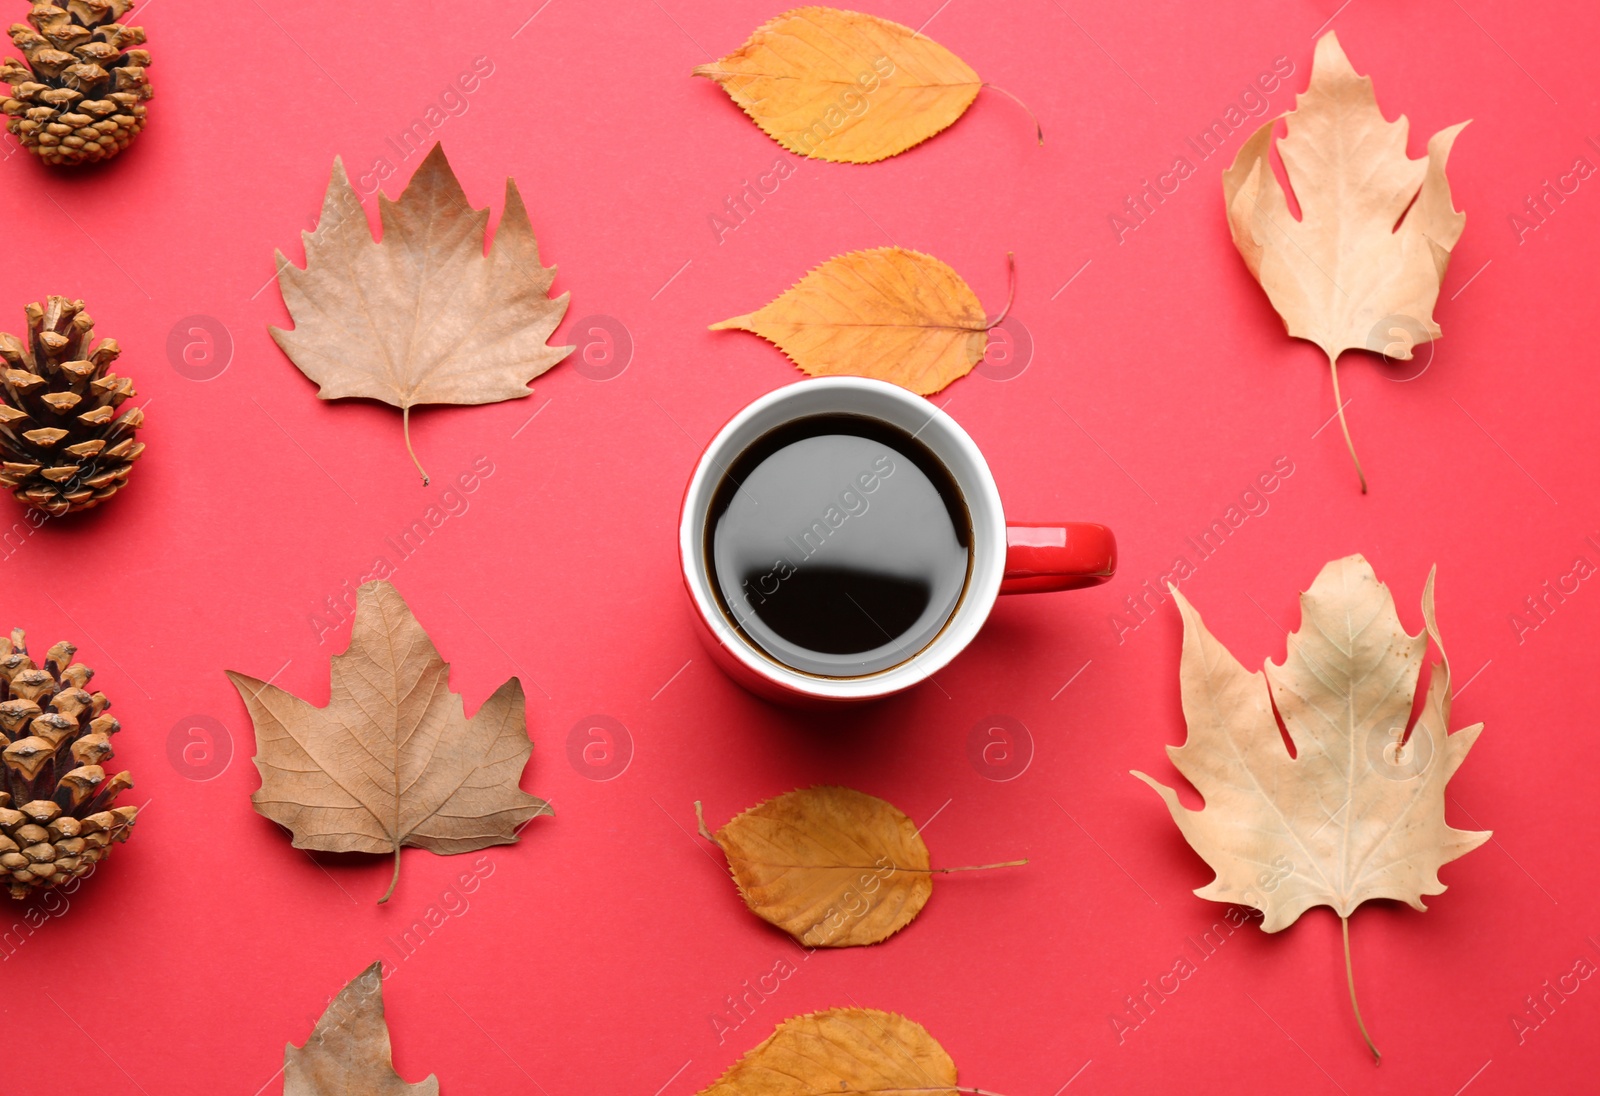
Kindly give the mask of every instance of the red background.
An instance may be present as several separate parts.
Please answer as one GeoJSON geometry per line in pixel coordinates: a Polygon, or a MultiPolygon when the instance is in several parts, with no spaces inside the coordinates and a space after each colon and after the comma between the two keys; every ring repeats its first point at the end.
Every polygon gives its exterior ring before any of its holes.
{"type": "Polygon", "coordinates": [[[1587,582],[1520,636],[1510,616],[1581,556],[1599,564],[1592,297],[1600,179],[1587,180],[1521,239],[1509,216],[1581,157],[1600,164],[1592,6],[1328,0],[1191,5],[881,0],[873,10],[926,31],[1034,109],[1048,134],[1042,150],[1018,106],[987,91],[952,129],[909,154],[866,168],[788,156],[690,67],[740,44],[773,4],[535,0],[479,5],[160,0],[141,7],[155,59],[151,127],[110,171],[52,174],[8,141],[0,181],[5,238],[0,325],[18,331],[22,305],[52,291],[84,298],[149,404],[148,455],[113,506],[5,543],[3,624],[77,641],[126,728],[118,747],[146,806],[134,841],[0,963],[8,1094],[62,1086],[104,1094],[275,1092],[285,1042],[302,1042],[331,995],[375,958],[396,966],[384,989],[402,1075],[438,1074],[445,1092],[693,1094],[790,1014],[850,1003],[904,1011],[943,1041],[969,1084],[1012,1096],[1103,1091],[1514,1092],[1592,1088],[1600,983],[1585,980],[1521,1041],[1510,1019],[1581,956],[1600,966],[1595,780],[1600,596],[1587,582]],[[930,687],[861,712],[822,716],[777,711],[731,686],[698,649],[675,568],[676,504],[699,449],[738,406],[797,375],[769,344],[704,326],[760,305],[829,254],[893,242],[944,258],[997,310],[1010,249],[1020,270],[1015,314],[1035,344],[1027,371],[1005,382],[974,374],[937,397],[987,451],[1013,517],[1104,520],[1120,534],[1122,574],[1104,589],[1003,601],[979,642],[930,687]],[[1295,471],[1183,588],[1246,665],[1280,654],[1302,590],[1328,558],[1365,552],[1416,629],[1422,581],[1437,562],[1439,615],[1463,692],[1453,722],[1488,726],[1450,790],[1450,820],[1497,837],[1450,867],[1429,913],[1373,902],[1351,920],[1360,992],[1385,1063],[1375,1069],[1356,1036],[1345,995],[1336,917],[1318,908],[1275,937],[1247,925],[1120,1042],[1110,1020],[1227,911],[1190,894],[1211,877],[1130,767],[1174,778],[1161,747],[1181,740],[1178,615],[1168,602],[1120,642],[1111,616],[1281,456],[1295,471]],[[627,369],[606,382],[558,365],[524,402],[419,413],[413,430],[436,486],[419,487],[389,407],[323,401],[266,336],[287,317],[272,279],[275,247],[299,262],[336,154],[360,174],[480,56],[494,71],[439,132],[473,202],[496,206],[512,174],[572,308],[556,337],[605,369],[601,315],[628,333],[627,369]],[[1119,244],[1108,218],[1283,56],[1295,65],[1271,112],[1305,86],[1316,31],[1330,23],[1390,114],[1410,115],[1414,156],[1437,128],[1472,117],[1449,164],[1455,201],[1469,216],[1436,312],[1445,332],[1423,372],[1352,353],[1341,376],[1373,491],[1362,498],[1335,428],[1328,372],[1316,347],[1289,339],[1228,241],[1218,183],[1242,130],[1119,244]],[[495,469],[394,575],[473,710],[509,674],[524,676],[536,749],[524,786],[554,801],[461,907],[445,893],[476,858],[408,853],[396,899],[376,907],[391,868],[382,858],[309,857],[251,809],[253,735],[224,667],[266,677],[320,704],[348,624],[319,639],[313,619],[481,456],[495,469]],[[923,916],[885,946],[813,955],[721,1046],[709,1018],[795,946],[749,914],[693,827],[695,798],[715,825],[766,796],[823,780],[882,794],[922,823],[937,865],[1031,857],[1025,869],[942,878],[923,916]],[[591,780],[565,745],[597,713],[625,725],[635,753],[616,780],[591,780]],[[1035,754],[1023,775],[1001,783],[968,755],[998,715],[1025,725],[1035,754]],[[709,217],[782,157],[795,173],[720,244],[709,217]],[[214,380],[190,380],[168,362],[199,314],[222,325],[214,380]],[[215,780],[182,760],[198,716],[225,726],[233,759],[215,780]],[[389,942],[442,902],[458,908],[406,959],[389,942]]]}

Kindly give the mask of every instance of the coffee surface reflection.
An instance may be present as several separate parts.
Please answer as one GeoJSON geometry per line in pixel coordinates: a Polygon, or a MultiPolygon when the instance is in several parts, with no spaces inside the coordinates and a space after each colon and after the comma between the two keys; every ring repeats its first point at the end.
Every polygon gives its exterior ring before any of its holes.
{"type": "Polygon", "coordinates": [[[834,677],[860,676],[887,669],[913,656],[937,636],[959,603],[970,571],[971,522],[956,485],[943,465],[909,433],[870,417],[833,414],[798,419],[759,438],[726,469],[708,514],[707,558],[720,608],[751,643],[778,662],[808,673],[834,677]]]}

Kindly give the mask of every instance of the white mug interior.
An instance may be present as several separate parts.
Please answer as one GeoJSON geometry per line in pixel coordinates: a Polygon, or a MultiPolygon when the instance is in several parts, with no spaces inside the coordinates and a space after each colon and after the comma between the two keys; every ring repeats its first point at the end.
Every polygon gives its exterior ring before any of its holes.
{"type": "Polygon", "coordinates": [[[748,405],[723,427],[702,456],[686,490],[679,530],[679,546],[686,584],[697,612],[727,651],[751,671],[780,689],[822,699],[863,700],[893,694],[919,683],[949,664],[981,629],[997,597],[1004,573],[1006,545],[1005,519],[993,477],[977,445],[956,422],[928,400],[889,383],[857,377],[829,377],[801,381],[769,393],[748,405]],[[707,518],[713,498],[728,469],[745,449],[775,428],[807,416],[843,413],[870,417],[900,428],[920,442],[949,472],[966,507],[971,525],[971,561],[966,585],[946,624],[930,642],[901,662],[872,674],[844,677],[823,676],[790,667],[754,645],[731,623],[718,601],[706,548],[707,518]]]}

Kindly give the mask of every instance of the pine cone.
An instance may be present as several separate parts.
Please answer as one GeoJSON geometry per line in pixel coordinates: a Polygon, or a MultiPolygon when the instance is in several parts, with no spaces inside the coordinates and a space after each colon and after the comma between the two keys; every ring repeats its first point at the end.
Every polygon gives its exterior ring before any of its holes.
{"type": "Polygon", "coordinates": [[[45,305],[31,304],[25,310],[29,326],[28,343],[0,331],[0,484],[29,506],[54,516],[99,505],[120,490],[145,446],[133,438],[144,421],[143,409],[133,407],[114,419],[115,409],[135,394],[131,380],[105,371],[121,352],[115,340],[105,339],[91,349],[94,324],[81,302],[50,295],[45,305]]]}
{"type": "Polygon", "coordinates": [[[9,33],[15,45],[25,53],[27,67],[10,57],[0,69],[0,81],[11,85],[11,94],[0,106],[8,117],[7,127],[30,150],[50,164],[72,166],[109,159],[125,149],[146,123],[146,102],[153,94],[145,71],[150,62],[148,50],[125,48],[145,43],[144,28],[124,26],[119,20],[133,8],[133,0],[66,0],[63,7],[46,0],[34,0],[27,24],[12,24],[9,33]]]}
{"type": "Polygon", "coordinates": [[[133,785],[127,771],[107,779],[101,764],[113,757],[109,737],[119,729],[118,721],[104,712],[110,705],[104,694],[84,691],[93,671],[71,659],[77,648],[63,641],[48,650],[42,668],[37,668],[28,655],[22,630],[13,630],[9,640],[0,639],[0,737],[5,743],[0,770],[0,861],[12,898],[23,899],[34,889],[55,887],[86,873],[109,852],[110,843],[127,841],[138,810],[135,806],[112,807],[117,794],[133,785]]]}

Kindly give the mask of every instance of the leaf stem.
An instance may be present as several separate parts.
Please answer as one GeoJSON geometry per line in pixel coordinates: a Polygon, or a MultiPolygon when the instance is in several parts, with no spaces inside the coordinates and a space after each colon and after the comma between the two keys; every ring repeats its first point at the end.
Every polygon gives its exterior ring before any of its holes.
{"type": "Polygon", "coordinates": [[[1034,121],[1038,146],[1042,146],[1044,142],[1044,136],[1041,125],[1031,109],[1016,95],[992,83],[984,82],[979,86],[991,89],[1005,96],[1022,107],[1029,117],[1034,121]]]}
{"type": "Polygon", "coordinates": [[[1357,471],[1361,493],[1366,494],[1368,490],[1367,482],[1358,456],[1355,450],[1344,412],[1344,403],[1341,397],[1335,357],[1330,357],[1330,369],[1332,377],[1332,383],[1338,418],[1348,450],[1357,471]]]}
{"type": "Polygon", "coordinates": [[[1374,1056],[1375,1064],[1381,1063],[1381,1054],[1368,1033],[1361,1015],[1357,1000],[1350,949],[1348,921],[1347,917],[1341,915],[1341,921],[1347,981],[1352,1007],[1359,1030],[1368,1048],[1374,1056]]]}
{"type": "Polygon", "coordinates": [[[1009,313],[1014,301],[1016,285],[1016,270],[1014,252],[1008,251],[1007,255],[1008,269],[1008,296],[1006,304],[1002,310],[993,321],[987,323],[983,329],[986,332],[999,326],[1005,319],[1009,313]]]}
{"type": "Polygon", "coordinates": [[[996,869],[1000,868],[1024,866],[1028,864],[1029,860],[1023,859],[979,865],[953,867],[931,868],[927,870],[932,873],[945,873],[996,869]]]}
{"type": "Polygon", "coordinates": [[[378,904],[385,904],[392,896],[396,889],[398,883],[400,872],[401,848],[400,842],[396,842],[394,846],[394,867],[390,885],[384,895],[378,900],[378,904]]]}
{"type": "Polygon", "coordinates": [[[410,406],[402,407],[403,421],[403,432],[407,451],[421,476],[423,487],[430,486],[430,478],[421,464],[412,446],[409,430],[409,416],[410,406]]]}
{"type": "Polygon", "coordinates": [[[698,830],[701,836],[707,840],[715,843],[715,839],[709,830],[704,819],[702,801],[696,800],[694,805],[697,822],[698,830]]]}

